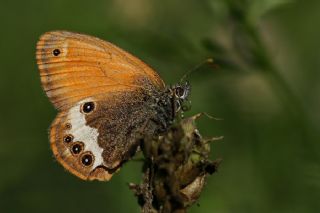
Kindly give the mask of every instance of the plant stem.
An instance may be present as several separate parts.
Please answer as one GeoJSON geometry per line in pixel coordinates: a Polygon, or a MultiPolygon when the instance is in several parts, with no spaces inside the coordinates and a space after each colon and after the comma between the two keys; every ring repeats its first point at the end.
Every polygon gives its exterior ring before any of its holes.
{"type": "Polygon", "coordinates": [[[203,139],[196,128],[195,121],[200,115],[196,115],[179,121],[170,128],[164,135],[152,138],[146,138],[142,141],[141,148],[145,158],[142,183],[138,185],[130,183],[129,187],[134,192],[138,199],[139,204],[143,213],[169,213],[173,212],[178,213],[182,213],[187,212],[187,209],[198,200],[203,189],[208,175],[216,171],[220,161],[209,161],[210,143],[208,142],[214,139],[208,140],[203,139]]]}

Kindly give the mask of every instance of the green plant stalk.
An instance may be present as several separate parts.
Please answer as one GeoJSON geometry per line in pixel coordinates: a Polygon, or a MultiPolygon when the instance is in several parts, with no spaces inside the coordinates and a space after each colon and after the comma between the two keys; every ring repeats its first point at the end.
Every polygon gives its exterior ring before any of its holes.
{"type": "Polygon", "coordinates": [[[265,78],[273,88],[273,94],[275,94],[282,103],[286,111],[290,115],[293,123],[298,124],[295,129],[295,131],[300,131],[301,136],[301,140],[308,151],[315,150],[313,147],[308,130],[310,121],[300,98],[296,94],[288,83],[280,73],[278,69],[274,64],[272,58],[269,53],[266,46],[263,41],[260,31],[258,28],[257,24],[249,20],[247,16],[248,13],[245,6],[240,6],[234,3],[234,1],[229,1],[230,14],[234,29],[233,36],[234,34],[234,49],[242,59],[248,66],[261,71],[265,78]],[[245,38],[240,40],[242,43],[242,48],[237,48],[236,37],[245,38]],[[246,57],[246,54],[243,54],[243,45],[246,52],[248,53],[249,57],[246,57]]]}

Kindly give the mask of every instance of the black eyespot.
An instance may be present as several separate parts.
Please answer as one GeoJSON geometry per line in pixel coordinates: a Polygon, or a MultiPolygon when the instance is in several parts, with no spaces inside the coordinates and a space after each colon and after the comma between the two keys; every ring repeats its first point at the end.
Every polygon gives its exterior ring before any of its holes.
{"type": "Polygon", "coordinates": [[[71,135],[66,135],[63,140],[65,143],[69,143],[72,142],[73,138],[73,136],[71,135]]]}
{"type": "Polygon", "coordinates": [[[57,56],[61,53],[59,49],[54,49],[53,51],[53,55],[56,56],[57,56]]]}
{"type": "Polygon", "coordinates": [[[87,153],[89,154],[84,154],[81,159],[81,161],[84,166],[88,166],[92,165],[93,161],[93,157],[92,154],[87,153]]]}
{"type": "Polygon", "coordinates": [[[82,111],[85,113],[89,113],[93,111],[95,107],[95,104],[92,102],[86,102],[82,107],[82,111]]]}
{"type": "Polygon", "coordinates": [[[82,151],[82,147],[81,144],[77,143],[75,143],[72,147],[71,149],[73,154],[78,154],[82,151]]]}

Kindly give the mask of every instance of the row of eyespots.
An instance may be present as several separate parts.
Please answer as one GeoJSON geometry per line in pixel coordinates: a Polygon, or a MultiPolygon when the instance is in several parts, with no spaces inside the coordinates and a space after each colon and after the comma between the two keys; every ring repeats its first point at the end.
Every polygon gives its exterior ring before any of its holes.
{"type": "MultiPolygon", "coordinates": [[[[66,135],[63,139],[64,143],[68,144],[69,148],[70,147],[70,151],[71,151],[73,155],[79,155],[84,149],[84,144],[81,142],[73,142],[73,136],[71,135],[66,135]],[[70,143],[70,146],[69,145],[70,143]]],[[[90,166],[93,164],[94,158],[91,152],[85,152],[81,157],[81,163],[85,166],[90,166]]]]}
{"type": "MultiPolygon", "coordinates": [[[[64,136],[63,141],[66,145],[67,144],[69,148],[70,146],[70,150],[73,155],[79,155],[84,149],[84,143],[82,142],[73,142],[74,137],[70,134],[64,136]]],[[[81,163],[85,166],[90,166],[93,164],[94,158],[91,152],[86,152],[82,154],[81,159],[81,163]]],[[[91,112],[95,109],[95,104],[92,102],[87,102],[83,104],[81,108],[81,112],[87,114],[91,112]]],[[[60,54],[60,50],[56,49],[52,53],[56,56],[60,54]]],[[[70,123],[67,123],[65,127],[69,130],[73,127],[72,126],[70,123]]]]}
{"type": "MultiPolygon", "coordinates": [[[[82,164],[86,166],[91,166],[93,164],[94,158],[91,152],[87,152],[89,153],[83,155],[81,159],[82,164]]],[[[94,102],[87,102],[82,105],[82,112],[86,114],[90,113],[91,112],[95,109],[95,105],[94,102]]]]}

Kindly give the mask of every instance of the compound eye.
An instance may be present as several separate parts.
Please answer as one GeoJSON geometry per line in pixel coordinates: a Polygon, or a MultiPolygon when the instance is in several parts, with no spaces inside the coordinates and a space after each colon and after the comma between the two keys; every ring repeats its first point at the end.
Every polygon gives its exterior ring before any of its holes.
{"type": "Polygon", "coordinates": [[[182,87],[178,86],[177,88],[176,86],[175,93],[178,98],[183,98],[185,94],[185,91],[182,87]]]}

